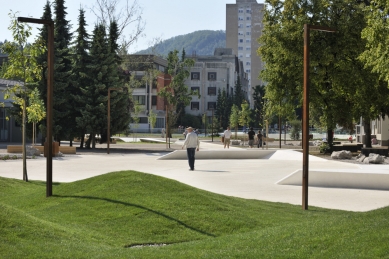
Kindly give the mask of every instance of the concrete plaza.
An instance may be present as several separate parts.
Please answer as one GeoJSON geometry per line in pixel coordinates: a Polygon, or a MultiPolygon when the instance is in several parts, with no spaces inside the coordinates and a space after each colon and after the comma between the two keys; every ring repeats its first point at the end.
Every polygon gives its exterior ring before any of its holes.
{"type": "MultiPolygon", "coordinates": [[[[183,141],[176,141],[172,146],[180,158],[160,159],[168,154],[162,144],[160,152],[134,153],[122,153],[118,152],[107,154],[86,153],[53,158],[53,182],[71,182],[92,177],[110,172],[125,170],[134,170],[173,179],[197,188],[220,194],[248,199],[253,199],[302,205],[302,186],[286,184],[276,184],[281,180],[302,169],[302,152],[288,149],[271,149],[261,158],[245,159],[244,154],[262,151],[258,149],[246,149],[231,147],[227,150],[221,145],[202,142],[198,153],[194,171],[190,171],[185,157],[186,151],[180,149],[183,141]],[[230,158],[212,159],[224,153],[230,158]],[[204,152],[203,159],[200,152],[204,152]],[[237,153],[233,155],[227,153],[237,153]]],[[[389,206],[389,181],[386,188],[380,190],[360,188],[309,187],[309,206],[352,211],[367,211],[389,206]]],[[[389,174],[389,165],[362,165],[324,159],[310,155],[310,171],[352,172],[374,174],[389,174]]],[[[30,180],[46,180],[46,159],[42,157],[27,160],[28,176],[30,180]]],[[[22,159],[0,161],[0,176],[11,178],[22,179],[22,159]]],[[[52,191],[55,195],[55,185],[52,191]]]]}

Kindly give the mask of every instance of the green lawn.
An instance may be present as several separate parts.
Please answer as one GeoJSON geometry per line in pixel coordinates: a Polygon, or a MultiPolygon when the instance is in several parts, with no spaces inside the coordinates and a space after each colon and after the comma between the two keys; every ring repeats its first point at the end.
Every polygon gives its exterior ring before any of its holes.
{"type": "Polygon", "coordinates": [[[26,182],[10,179],[0,178],[0,258],[389,258],[389,207],[366,213],[345,212],[311,207],[309,211],[302,211],[301,206],[241,199],[224,196],[200,190],[177,182],[152,175],[131,171],[121,171],[72,183],[55,184],[53,188],[54,197],[45,198],[45,182],[26,182]],[[140,244],[167,244],[164,246],[155,246],[133,247],[140,244]]]}

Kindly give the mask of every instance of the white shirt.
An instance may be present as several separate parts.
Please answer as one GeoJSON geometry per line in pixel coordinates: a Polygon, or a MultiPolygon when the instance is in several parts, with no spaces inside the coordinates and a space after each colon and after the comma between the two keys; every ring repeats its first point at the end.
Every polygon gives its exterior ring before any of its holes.
{"type": "Polygon", "coordinates": [[[196,133],[192,131],[186,135],[185,143],[184,141],[183,147],[186,146],[186,148],[198,148],[200,143],[198,137],[196,133]]]}
{"type": "Polygon", "coordinates": [[[233,133],[229,130],[225,130],[224,132],[224,136],[226,139],[230,139],[232,134],[233,133]]]}

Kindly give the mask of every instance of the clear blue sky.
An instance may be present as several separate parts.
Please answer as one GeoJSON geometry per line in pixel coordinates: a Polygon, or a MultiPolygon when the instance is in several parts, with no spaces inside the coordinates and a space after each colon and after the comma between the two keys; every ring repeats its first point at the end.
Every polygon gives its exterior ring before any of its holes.
{"type": "MultiPolygon", "coordinates": [[[[130,50],[130,52],[147,48],[152,39],[158,37],[165,39],[175,36],[190,33],[197,30],[225,30],[225,25],[226,3],[235,3],[235,0],[138,0],[139,5],[143,7],[143,18],[146,23],[145,34],[130,50]]],[[[10,21],[8,14],[11,10],[14,12],[19,11],[19,16],[38,18],[42,16],[44,6],[47,0],[1,0],[0,11],[0,41],[8,40],[12,40],[11,33],[7,30],[10,21]]],[[[72,26],[72,31],[76,30],[77,24],[78,9],[82,5],[86,11],[86,17],[89,27],[88,31],[91,33],[93,26],[96,21],[96,17],[89,9],[95,4],[95,0],[65,0],[65,4],[68,13],[67,18],[72,26]]],[[[124,4],[126,0],[120,0],[124,4]]],[[[127,33],[132,31],[130,27],[127,33]]],[[[33,33],[38,33],[35,29],[33,33]]],[[[132,4],[132,0],[128,1],[132,4]]]]}

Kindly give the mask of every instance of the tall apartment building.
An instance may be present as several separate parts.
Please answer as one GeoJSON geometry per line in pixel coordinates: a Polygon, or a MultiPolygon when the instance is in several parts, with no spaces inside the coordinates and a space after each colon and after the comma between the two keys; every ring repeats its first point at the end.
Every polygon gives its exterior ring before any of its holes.
{"type": "Polygon", "coordinates": [[[232,48],[234,52],[243,63],[245,67],[245,71],[248,75],[249,83],[249,95],[250,107],[253,108],[254,101],[252,94],[252,87],[263,84],[263,82],[258,79],[259,73],[263,68],[263,64],[256,52],[259,47],[257,39],[261,36],[264,4],[260,4],[255,0],[236,0],[236,4],[226,4],[226,48],[232,48]]]}
{"type": "Polygon", "coordinates": [[[200,92],[200,97],[196,96],[192,96],[191,104],[185,108],[185,112],[194,116],[206,114],[208,118],[209,122],[212,115],[212,110],[216,109],[217,96],[218,90],[225,90],[228,96],[233,95],[238,76],[240,77],[242,89],[247,98],[248,86],[248,80],[247,73],[244,72],[244,66],[237,56],[232,54],[232,49],[224,48],[216,48],[213,56],[196,56],[190,57],[195,60],[195,64],[190,71],[190,77],[184,82],[191,90],[200,92]]]}

